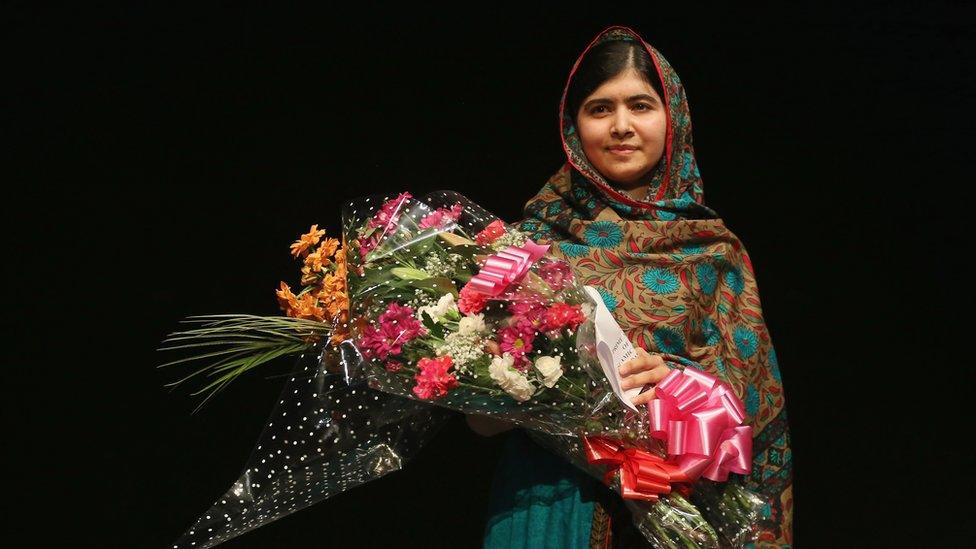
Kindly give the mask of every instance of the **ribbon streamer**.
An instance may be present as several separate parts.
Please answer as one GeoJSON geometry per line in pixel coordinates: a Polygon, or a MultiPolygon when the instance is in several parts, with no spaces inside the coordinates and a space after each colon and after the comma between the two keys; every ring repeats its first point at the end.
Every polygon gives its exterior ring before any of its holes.
{"type": "Polygon", "coordinates": [[[549,245],[538,245],[528,239],[522,247],[510,246],[487,258],[479,273],[472,277],[468,283],[470,287],[479,292],[493,297],[498,295],[510,285],[523,277],[531,265],[544,255],[549,250],[549,245]]]}

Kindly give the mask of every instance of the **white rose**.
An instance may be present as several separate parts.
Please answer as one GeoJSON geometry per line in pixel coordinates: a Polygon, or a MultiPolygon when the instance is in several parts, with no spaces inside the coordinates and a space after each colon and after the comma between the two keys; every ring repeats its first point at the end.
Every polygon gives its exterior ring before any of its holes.
{"type": "Polygon", "coordinates": [[[435,323],[441,323],[442,319],[452,312],[458,311],[453,294],[449,293],[441,297],[436,305],[428,305],[418,308],[416,316],[422,323],[423,319],[423,313],[427,313],[435,323]]]}
{"type": "Polygon", "coordinates": [[[561,376],[563,372],[560,363],[561,357],[541,356],[535,360],[535,367],[541,375],[543,379],[542,384],[549,388],[553,387],[561,376]]]}
{"type": "Polygon", "coordinates": [[[530,399],[536,389],[527,378],[512,367],[514,363],[514,359],[509,353],[505,353],[502,357],[495,357],[492,361],[489,370],[490,377],[504,390],[517,400],[523,402],[530,399]]]}
{"type": "Polygon", "coordinates": [[[437,316],[442,317],[446,316],[450,311],[457,311],[457,306],[454,300],[454,297],[452,293],[447,293],[439,299],[435,309],[437,316]]]}
{"type": "Polygon", "coordinates": [[[486,326],[484,322],[484,313],[479,313],[477,314],[464,316],[459,322],[459,333],[464,334],[479,334],[486,331],[486,326]]]}
{"type": "Polygon", "coordinates": [[[426,312],[431,318],[435,323],[440,323],[440,315],[437,314],[437,309],[436,305],[426,305],[418,308],[416,315],[417,319],[423,322],[423,314],[426,312]]]}

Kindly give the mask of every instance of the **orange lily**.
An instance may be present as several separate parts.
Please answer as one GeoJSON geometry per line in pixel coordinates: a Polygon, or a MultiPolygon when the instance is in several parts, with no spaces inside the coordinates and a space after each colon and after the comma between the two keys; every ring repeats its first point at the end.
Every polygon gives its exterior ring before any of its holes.
{"type": "Polygon", "coordinates": [[[317,229],[317,224],[313,224],[310,229],[309,232],[301,236],[300,239],[291,245],[291,252],[294,257],[304,256],[309,248],[317,244],[326,231],[317,229]]]}

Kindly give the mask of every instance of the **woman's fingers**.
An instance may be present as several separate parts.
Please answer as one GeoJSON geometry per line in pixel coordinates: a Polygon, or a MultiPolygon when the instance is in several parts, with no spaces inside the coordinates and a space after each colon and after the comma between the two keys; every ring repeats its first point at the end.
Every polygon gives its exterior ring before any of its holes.
{"type": "MultiPolygon", "coordinates": [[[[660,355],[652,355],[642,348],[636,347],[638,356],[622,364],[619,370],[622,376],[621,389],[626,390],[636,387],[657,383],[665,378],[671,370],[660,355]]],[[[641,405],[645,404],[654,398],[655,390],[652,388],[638,395],[632,399],[633,405],[641,405]]]]}
{"type": "Polygon", "coordinates": [[[636,350],[639,357],[627,361],[622,364],[619,369],[620,374],[625,377],[636,373],[651,370],[665,365],[664,360],[660,355],[651,355],[639,346],[636,350]]]}
{"type": "Polygon", "coordinates": [[[655,390],[656,389],[652,388],[638,395],[632,399],[632,403],[636,406],[645,404],[653,399],[655,394],[655,390]]]}
{"type": "Polygon", "coordinates": [[[656,383],[664,379],[670,371],[670,368],[665,365],[661,365],[651,370],[632,374],[622,379],[621,385],[622,389],[629,389],[635,387],[656,383]]]}

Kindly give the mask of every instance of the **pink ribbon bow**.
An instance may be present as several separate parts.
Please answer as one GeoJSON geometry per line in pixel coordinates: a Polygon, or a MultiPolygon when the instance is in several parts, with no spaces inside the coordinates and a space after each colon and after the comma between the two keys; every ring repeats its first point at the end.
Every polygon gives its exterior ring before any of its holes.
{"type": "Polygon", "coordinates": [[[667,441],[669,462],[674,462],[687,478],[694,480],[701,476],[719,482],[726,481],[730,472],[746,474],[751,470],[752,450],[752,426],[742,425],[745,415],[742,403],[729,386],[711,375],[692,368],[681,370],[675,369],[655,387],[656,398],[648,403],[651,437],[667,441]]]}
{"type": "Polygon", "coordinates": [[[538,245],[528,239],[522,247],[510,246],[488,258],[478,273],[470,279],[468,283],[472,289],[490,296],[497,296],[511,284],[519,280],[528,270],[530,266],[548,251],[550,245],[538,245]]]}

